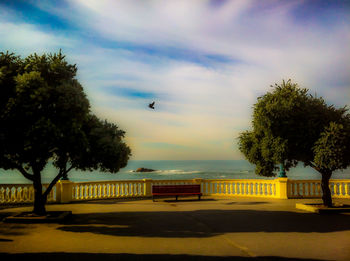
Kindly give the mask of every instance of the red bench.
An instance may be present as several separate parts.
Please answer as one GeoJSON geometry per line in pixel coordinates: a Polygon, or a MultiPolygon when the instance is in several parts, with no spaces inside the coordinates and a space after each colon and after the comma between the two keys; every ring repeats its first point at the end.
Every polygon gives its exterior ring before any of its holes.
{"type": "Polygon", "coordinates": [[[154,202],[154,196],[175,196],[177,201],[179,196],[199,195],[198,196],[198,200],[200,200],[201,195],[202,195],[200,187],[200,185],[153,185],[152,188],[152,198],[154,202]]]}

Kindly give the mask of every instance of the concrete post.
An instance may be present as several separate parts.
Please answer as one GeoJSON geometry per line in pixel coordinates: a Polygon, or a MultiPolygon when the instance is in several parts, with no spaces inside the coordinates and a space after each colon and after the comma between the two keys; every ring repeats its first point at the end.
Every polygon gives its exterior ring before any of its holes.
{"type": "Polygon", "coordinates": [[[68,180],[60,180],[57,182],[56,189],[56,193],[57,202],[62,203],[70,203],[72,200],[72,196],[73,182],[72,182],[68,180]]]}
{"type": "Polygon", "coordinates": [[[276,189],[276,198],[284,199],[288,199],[288,178],[277,178],[276,189]]]}
{"type": "Polygon", "coordinates": [[[147,197],[152,197],[152,181],[154,180],[150,179],[143,179],[144,183],[144,196],[147,197]]]}

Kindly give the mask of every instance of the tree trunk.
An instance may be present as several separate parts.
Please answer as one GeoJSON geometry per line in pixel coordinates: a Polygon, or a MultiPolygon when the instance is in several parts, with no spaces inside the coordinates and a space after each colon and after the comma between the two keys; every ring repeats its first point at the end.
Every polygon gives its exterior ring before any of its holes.
{"type": "Polygon", "coordinates": [[[40,172],[38,173],[34,173],[35,178],[34,178],[33,182],[34,192],[34,207],[33,212],[34,214],[42,216],[46,214],[46,210],[45,206],[46,202],[46,197],[47,196],[43,195],[42,189],[41,178],[40,172]]]}
{"type": "Polygon", "coordinates": [[[324,206],[331,207],[333,206],[332,201],[331,192],[329,186],[329,181],[332,174],[332,172],[328,171],[324,172],[321,172],[322,176],[322,178],[321,185],[323,194],[322,197],[323,202],[324,206]]]}

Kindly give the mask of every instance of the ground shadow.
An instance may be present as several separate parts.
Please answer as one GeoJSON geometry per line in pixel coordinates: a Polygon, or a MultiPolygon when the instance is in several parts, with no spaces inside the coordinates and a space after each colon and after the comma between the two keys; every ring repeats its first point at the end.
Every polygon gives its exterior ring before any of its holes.
{"type": "Polygon", "coordinates": [[[13,240],[12,239],[8,239],[0,238],[0,242],[12,242],[13,240]]]}
{"type": "Polygon", "coordinates": [[[229,203],[225,203],[225,205],[234,205],[232,204],[237,205],[257,205],[266,204],[270,204],[270,202],[227,202],[229,203]]]}
{"type": "Polygon", "coordinates": [[[99,260],[107,261],[118,260],[125,260],[138,261],[142,260],[159,261],[204,261],[227,261],[231,260],[244,261],[275,261],[279,260],[286,261],[321,261],[318,259],[307,259],[289,258],[272,256],[252,257],[228,256],[220,257],[222,256],[210,256],[188,255],[155,254],[123,254],[79,253],[34,253],[12,254],[0,253],[1,260],[11,261],[14,260],[30,260],[30,259],[38,261],[45,260],[56,261],[66,260],[64,261],[73,260],[82,260],[86,261],[99,260]]]}
{"type": "Polygon", "coordinates": [[[97,199],[89,200],[75,201],[68,203],[71,204],[97,204],[108,205],[112,205],[120,203],[135,201],[141,201],[146,199],[148,198],[143,198],[139,197],[141,198],[126,198],[108,199],[97,199]]]}
{"type": "Polygon", "coordinates": [[[323,233],[350,230],[350,216],[346,215],[320,215],[309,213],[302,213],[282,211],[233,210],[199,210],[197,211],[173,211],[151,212],[124,212],[102,213],[78,214],[73,215],[71,220],[67,222],[62,226],[58,227],[59,230],[74,232],[87,232],[99,234],[119,236],[158,237],[172,237],[176,238],[193,237],[210,237],[227,233],[244,232],[300,232],[305,233],[312,232],[323,233]]]}
{"type": "Polygon", "coordinates": [[[185,202],[203,202],[218,201],[215,199],[210,198],[206,199],[202,199],[198,200],[198,198],[194,199],[196,198],[189,198],[191,199],[185,198],[179,198],[178,200],[174,199],[167,199],[155,198],[154,202],[160,202],[164,201],[165,202],[169,202],[174,203],[174,202],[178,203],[185,202]]]}

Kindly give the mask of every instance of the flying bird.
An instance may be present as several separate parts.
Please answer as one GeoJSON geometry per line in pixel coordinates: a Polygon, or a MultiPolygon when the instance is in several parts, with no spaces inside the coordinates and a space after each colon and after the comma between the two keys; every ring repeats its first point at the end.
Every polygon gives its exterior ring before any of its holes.
{"type": "Polygon", "coordinates": [[[154,101],[148,105],[149,108],[154,109],[155,109],[154,106],[155,102],[154,101]]]}

